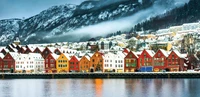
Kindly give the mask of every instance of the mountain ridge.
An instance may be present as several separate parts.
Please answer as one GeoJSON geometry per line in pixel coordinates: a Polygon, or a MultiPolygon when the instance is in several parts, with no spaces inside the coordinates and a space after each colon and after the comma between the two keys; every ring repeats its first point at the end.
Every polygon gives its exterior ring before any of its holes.
{"type": "MultiPolygon", "coordinates": [[[[86,3],[84,2],[79,5],[74,5],[68,4],[50,7],[49,9],[43,11],[36,15],[26,19],[22,19],[14,20],[7,21],[7,24],[5,24],[5,20],[0,20],[0,36],[1,34],[0,40],[2,40],[1,44],[0,45],[6,45],[10,43],[14,40],[15,37],[19,37],[23,44],[32,43],[56,42],[61,41],[59,42],[71,40],[69,39],[72,37],[65,37],[64,39],[60,39],[59,37],[55,39],[51,39],[51,37],[58,36],[62,36],[62,35],[70,33],[79,28],[83,28],[88,26],[97,24],[101,23],[105,21],[110,21],[118,19],[132,15],[142,10],[144,10],[150,8],[156,2],[160,3],[164,1],[160,0],[142,0],[142,2],[138,2],[138,0],[116,0],[119,2],[115,2],[108,5],[105,5],[99,6],[97,2],[97,6],[92,6],[91,2],[87,1],[86,3]],[[87,4],[83,7],[81,7],[85,4],[87,4]],[[10,29],[5,29],[8,28],[10,29]]],[[[109,0],[101,0],[102,2],[100,3],[104,2],[111,1],[109,0]]],[[[175,0],[167,0],[171,3],[175,2],[173,1],[175,0]]],[[[78,41],[81,40],[75,38],[77,42],[78,41]]]]}

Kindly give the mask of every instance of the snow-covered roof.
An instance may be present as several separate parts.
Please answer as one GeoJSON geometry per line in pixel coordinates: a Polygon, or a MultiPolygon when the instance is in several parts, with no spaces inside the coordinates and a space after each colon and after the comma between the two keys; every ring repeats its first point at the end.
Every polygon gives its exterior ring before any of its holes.
{"type": "Polygon", "coordinates": [[[4,58],[4,54],[2,53],[0,53],[0,58],[4,59],[2,58],[4,58]]]}
{"type": "Polygon", "coordinates": [[[146,50],[148,54],[152,57],[154,56],[155,52],[152,50],[146,50]]]}
{"type": "Polygon", "coordinates": [[[168,57],[169,53],[168,55],[168,52],[162,49],[158,49],[165,55],[163,56],[168,57]]]}
{"type": "Polygon", "coordinates": [[[41,54],[37,53],[29,53],[29,57],[30,56],[34,58],[43,58],[41,54]]]}
{"type": "Polygon", "coordinates": [[[43,47],[37,47],[41,52],[46,48],[43,47]]]}
{"type": "Polygon", "coordinates": [[[79,62],[81,58],[78,58],[78,57],[74,55],[79,62]]]}
{"type": "Polygon", "coordinates": [[[57,60],[59,56],[59,55],[52,53],[54,54],[51,54],[54,59],[57,60]]]}
{"type": "Polygon", "coordinates": [[[26,60],[27,57],[28,59],[28,54],[19,54],[17,58],[18,60],[20,58],[22,60],[26,60]]]}
{"type": "Polygon", "coordinates": [[[89,56],[84,56],[89,60],[90,62],[90,57],[89,56]]]}
{"type": "Polygon", "coordinates": [[[136,52],[130,51],[138,58],[139,58],[137,53],[138,53],[142,54],[140,52],[136,52]]]}
{"type": "Polygon", "coordinates": [[[183,58],[187,57],[187,54],[181,54],[178,50],[174,50],[172,51],[176,53],[175,54],[181,58],[183,58]]]}
{"type": "Polygon", "coordinates": [[[54,47],[46,47],[53,53],[56,48],[54,47]]]}
{"type": "Polygon", "coordinates": [[[67,59],[70,60],[71,59],[69,54],[64,54],[67,59]]]}
{"type": "Polygon", "coordinates": [[[9,53],[13,58],[14,59],[16,60],[18,58],[19,54],[15,52],[9,52],[9,53]]]}

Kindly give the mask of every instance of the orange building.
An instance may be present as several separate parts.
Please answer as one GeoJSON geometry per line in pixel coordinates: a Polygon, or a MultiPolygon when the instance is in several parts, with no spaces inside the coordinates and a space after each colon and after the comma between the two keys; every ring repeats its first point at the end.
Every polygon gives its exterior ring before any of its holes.
{"type": "Polygon", "coordinates": [[[103,61],[104,63],[103,58],[103,54],[97,51],[97,53],[96,51],[90,59],[90,72],[98,71],[102,71],[103,73],[103,63],[104,65],[103,61]]]}
{"type": "Polygon", "coordinates": [[[88,56],[83,56],[79,62],[80,66],[80,72],[89,72],[90,68],[90,57],[88,56]]]}

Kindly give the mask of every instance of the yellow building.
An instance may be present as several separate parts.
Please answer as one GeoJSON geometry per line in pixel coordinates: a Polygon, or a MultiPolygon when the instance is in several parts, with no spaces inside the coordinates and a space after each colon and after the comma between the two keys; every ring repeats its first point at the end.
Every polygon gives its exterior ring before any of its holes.
{"type": "Polygon", "coordinates": [[[158,43],[154,43],[150,45],[151,50],[158,51],[156,50],[163,49],[167,51],[170,51],[172,47],[172,44],[167,42],[156,42],[158,43]]]}
{"type": "Polygon", "coordinates": [[[60,54],[57,60],[56,61],[56,68],[58,73],[67,72],[69,72],[69,63],[70,57],[66,54],[62,54],[64,53],[60,54]]]}

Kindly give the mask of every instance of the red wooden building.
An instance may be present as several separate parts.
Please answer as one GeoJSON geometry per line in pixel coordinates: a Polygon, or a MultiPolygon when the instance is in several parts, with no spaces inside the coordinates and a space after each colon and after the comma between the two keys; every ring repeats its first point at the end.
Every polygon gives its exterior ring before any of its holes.
{"type": "Polygon", "coordinates": [[[7,53],[3,59],[3,64],[2,69],[3,67],[3,72],[14,72],[15,70],[15,61],[18,56],[18,53],[8,52],[10,53],[7,53]]]}
{"type": "Polygon", "coordinates": [[[70,60],[69,61],[69,71],[79,72],[80,71],[80,67],[79,62],[80,59],[75,56],[72,56],[70,60]]]}
{"type": "Polygon", "coordinates": [[[57,72],[56,65],[56,61],[59,56],[59,55],[49,53],[51,54],[47,55],[47,57],[45,59],[45,72],[48,73],[56,73],[57,72]]]}
{"type": "Polygon", "coordinates": [[[184,69],[184,56],[183,56],[176,50],[175,50],[171,52],[168,57],[168,64],[167,68],[171,71],[183,71],[184,69]]]}
{"type": "Polygon", "coordinates": [[[139,67],[144,66],[153,66],[154,62],[153,64],[153,57],[155,53],[153,50],[143,50],[140,56],[139,57],[138,62],[139,60],[139,67]]]}
{"type": "Polygon", "coordinates": [[[124,59],[124,72],[133,72],[139,68],[138,59],[137,53],[136,55],[134,52],[130,51],[126,56],[124,59]]]}
{"type": "Polygon", "coordinates": [[[156,53],[153,58],[154,60],[154,71],[156,72],[164,70],[167,68],[168,62],[167,58],[168,56],[168,52],[162,49],[159,49],[156,53]]]}

